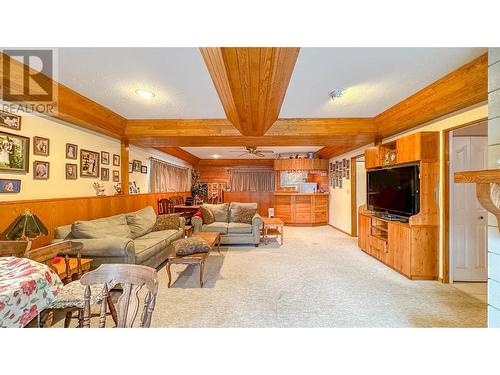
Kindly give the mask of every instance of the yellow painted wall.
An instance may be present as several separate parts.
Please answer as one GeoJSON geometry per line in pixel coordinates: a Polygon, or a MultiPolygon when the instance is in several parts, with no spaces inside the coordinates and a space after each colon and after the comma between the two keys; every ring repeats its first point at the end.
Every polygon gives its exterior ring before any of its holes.
{"type": "MultiPolygon", "coordinates": [[[[0,127],[0,131],[30,137],[30,160],[28,173],[14,173],[0,172],[0,178],[21,179],[21,192],[17,194],[0,194],[0,201],[22,200],[52,198],[90,196],[96,195],[92,184],[94,182],[103,182],[106,195],[113,195],[115,191],[113,186],[112,177],[113,170],[121,169],[112,165],[112,154],[120,154],[120,141],[115,139],[68,124],[57,122],[53,120],[31,115],[23,115],[21,130],[17,131],[0,127]],[[75,160],[65,158],[66,142],[78,145],[79,149],[85,149],[98,152],[105,151],[110,152],[110,165],[101,165],[101,167],[109,168],[110,181],[102,181],[98,178],[80,177],[79,158],[75,160]],[[46,161],[50,162],[50,178],[46,180],[33,180],[33,164],[34,160],[46,161]],[[50,156],[33,155],[33,136],[38,136],[50,139],[50,156]],[[78,164],[78,180],[69,180],[65,179],[65,163],[78,164]]],[[[148,158],[152,156],[178,165],[187,166],[188,164],[181,160],[156,151],[130,146],[130,160],[136,159],[148,163],[148,158]]],[[[149,163],[148,168],[148,174],[134,173],[130,174],[130,181],[136,180],[141,189],[141,193],[148,193],[149,163]]]]}
{"type": "MultiPolygon", "coordinates": [[[[430,122],[410,131],[393,136],[382,141],[385,142],[399,138],[399,137],[422,131],[436,131],[440,132],[440,163],[439,206],[442,207],[444,187],[443,185],[444,177],[444,169],[442,161],[444,158],[444,131],[466,123],[477,121],[488,116],[488,104],[473,107],[459,113],[455,113],[437,120],[430,122]]],[[[351,219],[350,202],[351,198],[349,181],[345,184],[342,189],[334,189],[330,188],[330,224],[342,230],[350,233],[351,223],[351,219]]],[[[439,277],[441,278],[443,274],[442,266],[444,249],[443,240],[444,232],[443,234],[444,213],[441,209],[440,214],[439,253],[439,277]]],[[[330,160],[333,161],[344,158],[349,158],[361,153],[364,149],[360,149],[337,157],[330,160]]]]}

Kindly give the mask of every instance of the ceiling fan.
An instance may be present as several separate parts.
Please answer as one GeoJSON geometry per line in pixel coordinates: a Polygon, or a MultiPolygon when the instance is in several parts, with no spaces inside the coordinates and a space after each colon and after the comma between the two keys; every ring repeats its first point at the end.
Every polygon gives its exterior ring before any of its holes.
{"type": "MultiPolygon", "coordinates": [[[[239,155],[237,156],[240,157],[246,155],[255,155],[260,157],[264,157],[266,153],[267,154],[270,154],[275,152],[271,150],[257,150],[257,147],[253,146],[247,146],[245,147],[246,151],[239,155]]],[[[233,152],[242,152],[240,151],[230,151],[233,152]]]]}

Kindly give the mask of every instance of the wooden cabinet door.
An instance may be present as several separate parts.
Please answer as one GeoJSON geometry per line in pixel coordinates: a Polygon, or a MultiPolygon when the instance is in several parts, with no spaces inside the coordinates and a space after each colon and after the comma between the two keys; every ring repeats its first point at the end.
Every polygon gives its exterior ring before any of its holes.
{"type": "Polygon", "coordinates": [[[365,168],[369,169],[370,168],[374,168],[380,166],[379,149],[379,147],[372,147],[365,150],[365,168]]]}
{"type": "Polygon", "coordinates": [[[359,218],[358,241],[358,246],[363,250],[367,252],[369,251],[369,244],[368,240],[370,232],[371,219],[370,217],[365,215],[359,214],[359,218]]]}
{"type": "Polygon", "coordinates": [[[395,269],[409,277],[410,275],[410,235],[411,231],[410,227],[396,223],[389,223],[388,227],[389,231],[388,236],[389,258],[390,264],[395,269]]]}
{"type": "Polygon", "coordinates": [[[411,135],[402,137],[396,140],[397,148],[397,152],[396,157],[397,163],[403,163],[416,161],[420,160],[421,156],[420,153],[421,149],[420,134],[416,133],[411,135]]]}

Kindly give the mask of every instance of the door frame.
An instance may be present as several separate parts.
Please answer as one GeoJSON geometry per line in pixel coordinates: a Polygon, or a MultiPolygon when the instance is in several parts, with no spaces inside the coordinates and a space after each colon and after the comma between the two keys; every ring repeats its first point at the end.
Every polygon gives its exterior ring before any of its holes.
{"type": "Polygon", "coordinates": [[[450,149],[451,145],[450,140],[451,132],[458,129],[482,123],[488,120],[487,117],[483,117],[483,118],[456,126],[443,131],[444,143],[444,161],[441,166],[444,178],[443,199],[444,220],[443,223],[443,277],[440,281],[444,283],[449,283],[450,263],[450,184],[450,149]]]}
{"type": "Polygon", "coordinates": [[[356,177],[357,171],[357,159],[365,155],[364,153],[351,157],[350,162],[350,172],[351,176],[350,180],[351,198],[351,237],[357,237],[358,233],[358,224],[357,201],[357,175],[356,177]]]}

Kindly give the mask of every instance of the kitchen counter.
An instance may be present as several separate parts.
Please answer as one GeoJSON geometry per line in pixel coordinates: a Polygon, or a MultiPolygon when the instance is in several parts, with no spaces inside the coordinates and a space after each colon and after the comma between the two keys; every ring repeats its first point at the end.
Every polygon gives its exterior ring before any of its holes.
{"type": "Polygon", "coordinates": [[[286,192],[274,192],[274,201],[275,217],[282,219],[285,224],[293,226],[315,226],[328,224],[328,205],[329,193],[308,193],[286,192]]]}

